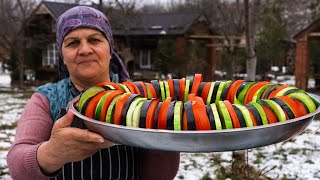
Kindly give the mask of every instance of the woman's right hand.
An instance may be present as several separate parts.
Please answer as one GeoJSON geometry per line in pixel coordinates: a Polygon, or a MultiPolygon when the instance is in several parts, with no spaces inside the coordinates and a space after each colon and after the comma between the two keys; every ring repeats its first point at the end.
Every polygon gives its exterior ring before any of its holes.
{"type": "Polygon", "coordinates": [[[40,166],[43,172],[49,174],[54,172],[58,170],[65,164],[71,162],[79,161],[84,159],[90,156],[96,152],[100,149],[107,148],[115,145],[114,143],[104,139],[101,135],[95,133],[88,130],[71,127],[70,126],[74,118],[74,114],[69,110],[66,115],[62,117],[55,122],[51,132],[51,136],[49,140],[41,144],[38,149],[37,154],[37,159],[40,166]]]}

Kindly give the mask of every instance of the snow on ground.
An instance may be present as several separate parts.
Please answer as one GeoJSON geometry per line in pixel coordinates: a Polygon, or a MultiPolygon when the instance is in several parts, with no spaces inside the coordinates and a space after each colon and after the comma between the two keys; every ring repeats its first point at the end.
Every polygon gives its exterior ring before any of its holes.
{"type": "MultiPolygon", "coordinates": [[[[254,166],[259,171],[267,172],[264,174],[271,179],[279,179],[283,178],[292,179],[300,179],[307,180],[320,179],[320,167],[318,163],[320,162],[320,121],[314,120],[302,135],[295,136],[292,140],[272,145],[248,150],[248,162],[250,166],[254,166]]],[[[0,93],[0,128],[0,159],[0,180],[9,180],[12,178],[8,174],[8,170],[6,166],[6,156],[9,148],[14,139],[15,131],[13,127],[21,114],[23,107],[27,103],[27,98],[21,93],[0,93]],[[6,128],[2,127],[9,126],[6,128]]],[[[221,166],[227,167],[231,165],[231,152],[223,152],[221,153],[181,153],[181,158],[179,170],[175,180],[195,180],[200,179],[205,176],[214,180],[220,167],[216,166],[214,159],[218,157],[222,160],[221,166]]],[[[0,86],[5,87],[10,87],[10,78],[6,75],[0,74],[0,86]]],[[[291,77],[277,77],[277,82],[293,85],[294,79],[291,77]]]]}

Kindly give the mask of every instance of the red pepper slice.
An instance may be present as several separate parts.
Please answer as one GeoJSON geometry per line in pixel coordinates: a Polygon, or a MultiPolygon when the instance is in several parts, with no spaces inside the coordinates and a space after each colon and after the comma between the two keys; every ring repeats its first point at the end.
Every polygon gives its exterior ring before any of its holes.
{"type": "Polygon", "coordinates": [[[248,90],[245,96],[244,104],[246,104],[252,101],[254,94],[261,88],[265,85],[271,83],[267,81],[260,81],[262,82],[258,82],[252,85],[248,90]]]}
{"type": "Polygon", "coordinates": [[[226,100],[228,100],[231,102],[229,103],[234,103],[234,98],[239,87],[245,80],[236,80],[230,87],[228,93],[227,91],[226,100]]]}
{"type": "Polygon", "coordinates": [[[155,112],[157,107],[159,103],[159,99],[154,99],[150,104],[147,112],[146,121],[146,127],[147,129],[151,129],[153,128],[154,120],[155,112]]]}
{"type": "Polygon", "coordinates": [[[267,118],[268,118],[268,124],[274,123],[278,122],[277,118],[275,114],[272,110],[267,107],[263,105],[260,106],[263,108],[263,109],[265,113],[267,118]]]}
{"type": "Polygon", "coordinates": [[[253,126],[257,126],[257,121],[254,115],[253,114],[252,110],[250,109],[246,106],[244,107],[247,108],[250,114],[250,116],[252,120],[253,126]]]}
{"type": "Polygon", "coordinates": [[[95,110],[98,103],[102,96],[106,94],[109,91],[104,91],[100,92],[91,98],[90,101],[87,106],[85,110],[85,116],[89,118],[92,118],[93,120],[94,116],[95,110]]]}
{"type": "Polygon", "coordinates": [[[130,93],[124,93],[118,100],[116,103],[115,108],[116,110],[114,112],[114,122],[112,123],[119,125],[121,124],[121,113],[124,105],[126,101],[130,95],[130,93]]]}
{"type": "Polygon", "coordinates": [[[285,84],[280,86],[279,86],[271,92],[269,96],[268,95],[268,99],[269,99],[276,96],[277,93],[283,89],[288,87],[290,86],[285,84]]]}
{"type": "Polygon", "coordinates": [[[182,101],[184,100],[185,84],[187,84],[185,82],[185,78],[181,78],[183,79],[179,79],[180,89],[180,94],[179,98],[180,96],[179,100],[182,101]]]}
{"type": "MultiPolygon", "coordinates": [[[[148,98],[147,91],[146,87],[143,81],[136,81],[137,84],[138,82],[138,86],[139,84],[142,89],[142,91],[139,89],[140,92],[142,97],[144,97],[148,98]],[[143,94],[142,92],[143,90],[143,94]]],[[[136,83],[135,85],[139,88],[136,83]]]]}
{"type": "Polygon", "coordinates": [[[102,82],[98,84],[95,86],[103,87],[107,87],[109,85],[113,86],[116,90],[119,90],[124,92],[124,91],[117,83],[111,82],[102,82]]]}
{"type": "Polygon", "coordinates": [[[211,84],[211,82],[207,82],[204,87],[201,94],[201,98],[202,98],[204,102],[206,102],[206,98],[207,99],[211,84]]]}
{"type": "Polygon", "coordinates": [[[123,92],[118,90],[114,90],[106,99],[102,107],[102,108],[100,116],[100,121],[106,122],[105,121],[107,110],[114,97],[118,95],[123,93],[123,92]]]}
{"type": "Polygon", "coordinates": [[[161,107],[159,111],[158,120],[158,129],[166,129],[167,125],[167,114],[169,105],[172,100],[172,98],[170,97],[168,98],[163,102],[161,107]]]}
{"type": "Polygon", "coordinates": [[[225,100],[223,101],[230,115],[231,119],[233,123],[233,127],[236,128],[241,128],[241,126],[239,120],[235,111],[233,107],[232,108],[232,104],[227,100],[225,100]]]}
{"type": "MultiPolygon", "coordinates": [[[[192,107],[194,114],[195,118],[196,128],[198,130],[211,130],[211,127],[209,119],[207,113],[204,112],[206,112],[206,108],[204,102],[198,101],[192,101],[192,107]]],[[[199,98],[202,100],[200,97],[199,98]]]]}
{"type": "Polygon", "coordinates": [[[297,117],[303,116],[303,112],[301,112],[301,108],[296,103],[294,100],[287,96],[280,96],[276,97],[282,100],[289,105],[289,106],[292,110],[296,118],[297,117]]]}
{"type": "Polygon", "coordinates": [[[146,86],[150,91],[152,97],[150,98],[158,98],[155,90],[153,85],[150,83],[145,83],[146,86]]]}
{"type": "Polygon", "coordinates": [[[291,98],[296,104],[296,106],[298,106],[300,110],[300,113],[302,116],[308,114],[308,110],[304,103],[297,99],[293,98],[291,98]]]}
{"type": "Polygon", "coordinates": [[[202,74],[195,74],[194,77],[192,85],[191,92],[193,94],[197,94],[199,87],[203,79],[202,74]]]}
{"type": "Polygon", "coordinates": [[[124,81],[126,82],[122,82],[120,83],[126,85],[132,94],[139,94],[140,96],[141,93],[137,86],[132,82],[128,81],[124,81]]]}
{"type": "Polygon", "coordinates": [[[171,79],[167,79],[168,84],[170,93],[170,97],[174,97],[174,86],[173,79],[169,78],[171,79]]]}

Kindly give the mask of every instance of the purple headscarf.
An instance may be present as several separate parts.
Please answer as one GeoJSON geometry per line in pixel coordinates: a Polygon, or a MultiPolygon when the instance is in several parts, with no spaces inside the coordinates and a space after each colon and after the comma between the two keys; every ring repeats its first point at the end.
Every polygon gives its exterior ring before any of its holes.
{"type": "Polygon", "coordinates": [[[114,74],[118,74],[120,82],[129,80],[129,75],[124,64],[117,54],[113,51],[113,38],[111,28],[109,22],[107,18],[103,13],[98,10],[88,6],[77,6],[70,9],[65,12],[57,19],[56,30],[56,43],[60,54],[59,65],[58,63],[59,71],[59,75],[60,79],[68,77],[69,75],[67,68],[62,59],[62,53],[61,49],[64,38],[68,33],[75,29],[84,27],[85,28],[90,28],[95,29],[101,31],[109,43],[110,47],[111,58],[110,63],[110,69],[114,74]]]}

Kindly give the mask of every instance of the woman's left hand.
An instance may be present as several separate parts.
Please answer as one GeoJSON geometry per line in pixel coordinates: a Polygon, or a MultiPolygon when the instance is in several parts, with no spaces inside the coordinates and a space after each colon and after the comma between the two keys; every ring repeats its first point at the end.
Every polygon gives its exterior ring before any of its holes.
{"type": "Polygon", "coordinates": [[[90,156],[98,151],[99,149],[108,148],[115,145],[114,143],[104,139],[101,135],[95,133],[88,130],[72,127],[70,126],[74,118],[74,114],[69,110],[66,115],[57,120],[54,125],[51,132],[51,136],[49,140],[41,144],[38,149],[37,154],[37,159],[40,166],[43,171],[47,173],[52,173],[56,171],[61,168],[65,164],[71,162],[79,161],[84,159],[90,156]]]}

